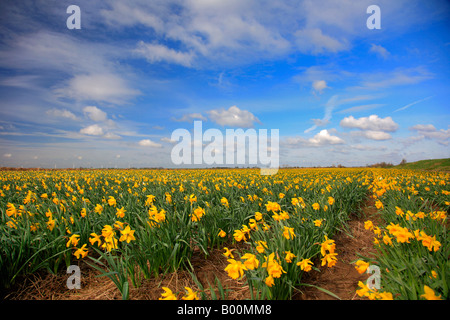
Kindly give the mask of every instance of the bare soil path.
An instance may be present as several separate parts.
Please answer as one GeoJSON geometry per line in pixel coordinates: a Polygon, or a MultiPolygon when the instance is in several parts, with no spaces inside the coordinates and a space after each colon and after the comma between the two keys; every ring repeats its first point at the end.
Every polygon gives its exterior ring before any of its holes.
{"type": "MultiPolygon", "coordinates": [[[[354,262],[362,258],[356,254],[358,253],[364,256],[372,256],[375,252],[373,245],[374,236],[373,232],[364,228],[364,221],[371,220],[378,225],[379,217],[372,198],[368,198],[363,205],[359,214],[352,214],[352,218],[348,223],[348,230],[340,233],[334,238],[336,245],[336,249],[338,261],[334,267],[328,268],[325,266],[320,268],[322,272],[315,272],[305,277],[303,282],[319,287],[323,288],[333,293],[343,300],[358,300],[362,299],[356,293],[359,281],[365,282],[368,278],[368,274],[360,274],[356,271],[354,262]]],[[[302,300],[336,300],[336,298],[314,287],[305,287],[301,289],[303,293],[296,297],[302,300]]]]}

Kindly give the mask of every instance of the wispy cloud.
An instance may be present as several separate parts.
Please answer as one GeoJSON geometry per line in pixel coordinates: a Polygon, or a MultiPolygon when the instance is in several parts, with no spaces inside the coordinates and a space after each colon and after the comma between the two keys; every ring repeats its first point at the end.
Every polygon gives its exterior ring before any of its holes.
{"type": "Polygon", "coordinates": [[[161,44],[147,43],[140,41],[137,47],[134,51],[138,54],[144,57],[151,63],[166,62],[178,64],[187,67],[191,67],[193,58],[194,59],[195,55],[191,52],[185,52],[177,51],[161,44]]]}
{"type": "Polygon", "coordinates": [[[395,110],[394,112],[396,112],[404,110],[416,104],[420,103],[429,99],[435,96],[428,96],[430,97],[426,97],[426,98],[415,101],[400,108],[395,110]]]}
{"type": "Polygon", "coordinates": [[[181,122],[193,122],[194,120],[198,120],[207,121],[207,118],[200,113],[188,113],[190,114],[185,114],[181,117],[180,118],[176,118],[172,117],[171,119],[172,121],[181,122]]]}
{"type": "Polygon", "coordinates": [[[386,59],[390,56],[390,52],[387,49],[380,45],[372,44],[371,43],[371,47],[368,51],[376,54],[384,59],[386,59]]]}
{"type": "Polygon", "coordinates": [[[436,129],[434,125],[430,124],[425,125],[419,124],[418,125],[412,126],[410,130],[418,132],[420,136],[424,137],[431,140],[435,140],[437,142],[442,145],[448,146],[450,143],[450,126],[449,124],[448,129],[439,129],[441,130],[436,129]]]}
{"type": "Polygon", "coordinates": [[[311,127],[305,130],[304,133],[307,133],[311,131],[316,129],[319,126],[323,126],[329,123],[330,118],[331,120],[333,109],[337,106],[339,102],[338,99],[338,95],[333,95],[327,102],[325,105],[325,113],[323,118],[321,119],[313,119],[314,125],[311,127]]]}
{"type": "Polygon", "coordinates": [[[376,90],[380,89],[406,85],[411,85],[415,84],[420,83],[426,80],[432,79],[434,75],[424,67],[416,67],[412,68],[397,68],[392,71],[387,73],[385,72],[372,74],[368,74],[363,77],[366,79],[361,81],[361,85],[355,88],[364,89],[369,89],[376,90]]]}
{"type": "Polygon", "coordinates": [[[366,105],[361,105],[348,108],[338,111],[338,113],[345,113],[358,112],[365,111],[373,109],[378,108],[385,105],[386,104],[364,104],[366,105]]]}

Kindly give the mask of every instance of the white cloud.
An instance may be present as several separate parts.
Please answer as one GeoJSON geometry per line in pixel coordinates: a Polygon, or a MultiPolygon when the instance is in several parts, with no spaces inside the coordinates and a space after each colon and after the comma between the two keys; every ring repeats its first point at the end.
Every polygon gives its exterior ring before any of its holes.
{"type": "Polygon", "coordinates": [[[437,130],[434,126],[430,124],[426,125],[419,124],[410,128],[410,130],[416,131],[422,136],[428,139],[436,140],[438,143],[446,146],[449,144],[450,136],[450,125],[448,129],[443,129],[437,130]]]}
{"type": "Polygon", "coordinates": [[[152,44],[139,41],[137,48],[133,51],[144,57],[151,63],[155,63],[163,61],[166,62],[178,64],[187,67],[191,67],[191,65],[194,55],[192,52],[183,52],[172,49],[160,44],[152,44]]]}
{"type": "Polygon", "coordinates": [[[380,141],[383,140],[388,140],[392,138],[392,136],[388,133],[383,131],[379,131],[367,130],[368,131],[364,131],[352,132],[352,135],[361,136],[368,138],[368,139],[380,141]]]}
{"type": "Polygon", "coordinates": [[[199,113],[192,113],[190,114],[186,114],[182,116],[183,117],[177,119],[177,118],[172,117],[171,120],[179,122],[191,122],[195,120],[201,120],[205,121],[208,119],[199,113]]]}
{"type": "Polygon", "coordinates": [[[103,122],[107,120],[107,113],[101,110],[95,106],[87,106],[83,108],[83,112],[92,120],[98,122],[103,122]]]}
{"type": "Polygon", "coordinates": [[[10,153],[7,153],[3,154],[3,157],[7,158],[11,158],[12,156],[12,154],[10,153]]]}
{"type": "Polygon", "coordinates": [[[371,49],[370,47],[369,52],[372,52],[380,56],[384,59],[386,59],[388,58],[390,54],[389,51],[380,45],[371,44],[371,49]]]}
{"type": "MultiPolygon", "coordinates": [[[[333,1],[323,1],[319,3],[314,1],[270,1],[262,3],[257,0],[241,1],[237,0],[217,1],[155,1],[110,1],[109,9],[99,11],[104,22],[114,28],[140,26],[150,28],[157,41],[165,41],[177,44],[177,49],[166,47],[166,42],[139,47],[151,61],[165,61],[195,68],[199,63],[204,66],[213,62],[214,66],[227,63],[238,64],[261,60],[263,58],[281,57],[294,52],[311,53],[321,53],[336,52],[349,49],[351,41],[357,37],[364,36],[367,31],[365,27],[365,12],[370,0],[356,2],[346,1],[337,3],[333,1]]],[[[383,4],[383,11],[385,15],[393,10],[403,13],[396,5],[383,4]]]]}
{"type": "Polygon", "coordinates": [[[434,125],[430,124],[425,125],[419,124],[410,128],[411,130],[415,130],[421,132],[425,131],[426,132],[432,132],[437,130],[434,125]]]}
{"type": "Polygon", "coordinates": [[[54,117],[58,117],[65,118],[73,120],[78,120],[77,116],[71,112],[65,109],[62,110],[54,108],[46,111],[46,114],[54,117]]]}
{"type": "Polygon", "coordinates": [[[102,127],[101,127],[97,124],[93,124],[80,130],[80,133],[88,135],[99,136],[103,135],[104,133],[102,127]]]}
{"type": "Polygon", "coordinates": [[[361,130],[380,131],[395,132],[398,128],[398,124],[393,121],[391,117],[380,118],[376,115],[371,115],[368,117],[362,117],[356,120],[353,116],[345,117],[342,121],[341,119],[340,126],[348,128],[356,128],[361,130]]]}
{"type": "Polygon", "coordinates": [[[314,91],[312,92],[318,92],[316,93],[322,94],[324,89],[329,88],[327,85],[326,81],[322,80],[315,80],[312,84],[312,86],[314,91]]]}
{"type": "Polygon", "coordinates": [[[253,127],[255,122],[260,122],[259,119],[250,112],[246,110],[241,110],[236,106],[232,106],[227,110],[223,108],[207,111],[210,119],[214,122],[222,126],[229,126],[247,128],[253,127]]]}
{"type": "Polygon", "coordinates": [[[356,88],[373,89],[378,89],[399,86],[416,84],[432,78],[435,76],[423,67],[416,67],[414,68],[405,69],[403,68],[398,68],[390,72],[382,72],[373,74],[369,74],[365,75],[364,79],[361,83],[361,86],[356,88]]]}
{"type": "Polygon", "coordinates": [[[121,136],[120,136],[116,134],[111,132],[108,132],[102,136],[107,139],[121,139],[121,136]]]}
{"type": "Polygon", "coordinates": [[[126,82],[120,77],[114,74],[84,74],[82,75],[76,75],[68,81],[65,87],[55,89],[55,93],[60,96],[67,97],[77,100],[87,100],[102,101],[117,104],[121,104],[141,93],[139,91],[129,88],[126,82]]]}
{"type": "Polygon", "coordinates": [[[375,146],[356,144],[358,145],[350,145],[349,148],[354,149],[360,151],[385,151],[388,149],[384,146],[375,146]]]}
{"type": "Polygon", "coordinates": [[[314,146],[318,146],[330,144],[334,145],[335,144],[343,144],[344,140],[336,136],[332,136],[328,131],[329,130],[323,129],[325,130],[322,130],[318,133],[312,138],[308,139],[309,143],[314,146]]]}
{"type": "Polygon", "coordinates": [[[138,144],[141,146],[147,147],[160,148],[162,147],[162,145],[153,141],[149,139],[142,139],[144,140],[140,140],[138,144]]]}
{"type": "Polygon", "coordinates": [[[328,35],[323,34],[322,30],[318,28],[313,29],[309,29],[297,30],[294,34],[296,38],[296,43],[299,50],[304,53],[312,53],[314,54],[328,52],[336,52],[348,49],[348,44],[344,41],[340,41],[328,35]]]}
{"type": "Polygon", "coordinates": [[[336,136],[330,134],[330,133],[327,129],[322,130],[313,137],[308,139],[301,137],[288,137],[284,139],[283,144],[289,146],[310,146],[315,147],[327,145],[331,145],[344,144],[345,142],[344,140],[336,136]]]}
{"type": "Polygon", "coordinates": [[[178,142],[175,140],[173,140],[167,137],[164,137],[160,139],[162,142],[170,143],[173,144],[178,142]]]}

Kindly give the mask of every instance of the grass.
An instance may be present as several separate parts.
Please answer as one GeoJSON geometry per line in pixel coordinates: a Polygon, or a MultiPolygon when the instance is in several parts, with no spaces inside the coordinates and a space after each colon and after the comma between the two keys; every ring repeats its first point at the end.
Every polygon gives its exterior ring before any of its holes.
{"type": "Polygon", "coordinates": [[[445,158],[447,159],[436,159],[422,160],[414,162],[398,165],[393,168],[404,169],[424,170],[431,171],[450,171],[450,158],[445,158]]]}

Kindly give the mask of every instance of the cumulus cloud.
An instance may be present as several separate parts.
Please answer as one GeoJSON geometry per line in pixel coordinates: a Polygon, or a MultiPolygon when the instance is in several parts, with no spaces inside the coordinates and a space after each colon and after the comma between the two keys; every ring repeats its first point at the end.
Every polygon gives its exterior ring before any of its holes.
{"type": "Polygon", "coordinates": [[[324,89],[329,88],[327,85],[326,81],[322,80],[315,80],[312,84],[313,92],[316,93],[322,94],[324,89]]]}
{"type": "Polygon", "coordinates": [[[301,137],[289,137],[284,140],[283,144],[290,146],[309,146],[316,147],[320,146],[331,145],[344,144],[345,142],[344,140],[338,137],[331,134],[327,129],[322,130],[313,137],[308,139],[301,137]]]}
{"type": "Polygon", "coordinates": [[[142,146],[146,147],[161,148],[162,146],[162,145],[153,141],[149,139],[143,139],[138,142],[139,145],[142,146]]]}
{"type": "Polygon", "coordinates": [[[410,128],[410,130],[415,130],[419,132],[431,132],[436,131],[436,129],[434,125],[430,124],[425,125],[421,124],[419,124],[410,128]]]}
{"type": "Polygon", "coordinates": [[[380,131],[395,132],[398,128],[398,124],[393,121],[391,117],[379,118],[378,115],[371,115],[368,117],[362,117],[357,119],[352,116],[346,117],[342,120],[341,119],[340,126],[348,128],[354,128],[362,130],[380,131]]]}
{"type": "Polygon", "coordinates": [[[73,120],[78,120],[77,116],[75,114],[68,110],[64,109],[58,109],[54,108],[46,111],[46,114],[50,116],[61,118],[65,118],[73,120]]]}
{"type": "Polygon", "coordinates": [[[87,107],[83,108],[83,112],[92,120],[98,122],[103,122],[107,120],[107,113],[101,110],[95,106],[85,106],[87,107]]]}
{"type": "Polygon", "coordinates": [[[253,127],[255,122],[260,122],[258,118],[250,112],[246,110],[241,110],[236,106],[232,106],[228,109],[224,109],[224,108],[207,111],[210,119],[214,122],[222,126],[229,126],[247,128],[253,127]]]}
{"type": "Polygon", "coordinates": [[[368,139],[380,141],[383,140],[388,140],[393,137],[387,132],[395,132],[398,128],[398,124],[393,121],[391,117],[380,118],[376,115],[372,115],[368,117],[362,117],[357,119],[352,116],[346,117],[342,120],[341,119],[340,125],[345,128],[352,128],[361,130],[354,132],[350,133],[354,136],[364,137],[368,139]]]}
{"type": "Polygon", "coordinates": [[[102,128],[97,124],[93,124],[80,130],[80,133],[88,135],[96,136],[100,136],[104,134],[104,132],[102,128]]]}
{"type": "Polygon", "coordinates": [[[312,138],[308,139],[309,143],[314,146],[319,146],[329,144],[335,145],[336,144],[343,144],[344,140],[336,136],[332,136],[328,131],[329,130],[323,129],[325,130],[322,130],[312,138]]]}

